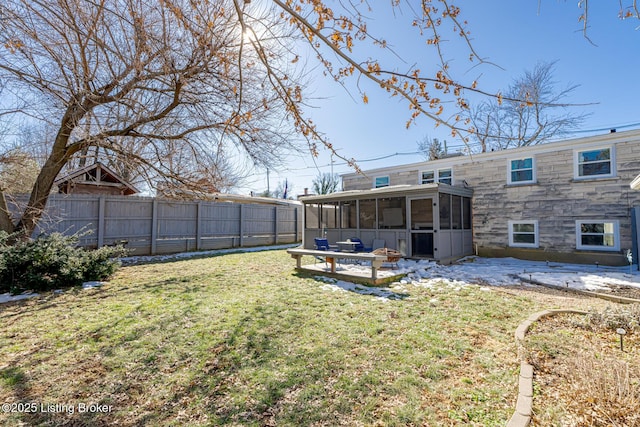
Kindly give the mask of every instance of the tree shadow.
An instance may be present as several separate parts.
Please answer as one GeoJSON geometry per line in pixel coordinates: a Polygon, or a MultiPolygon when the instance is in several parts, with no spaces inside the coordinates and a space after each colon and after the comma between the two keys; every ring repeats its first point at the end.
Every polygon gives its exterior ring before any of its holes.
{"type": "Polygon", "coordinates": [[[315,274],[304,272],[296,272],[292,274],[301,279],[310,279],[322,285],[323,289],[335,291],[343,291],[355,293],[360,295],[376,297],[391,300],[403,300],[411,296],[408,293],[398,292],[386,287],[365,285],[315,274]]]}

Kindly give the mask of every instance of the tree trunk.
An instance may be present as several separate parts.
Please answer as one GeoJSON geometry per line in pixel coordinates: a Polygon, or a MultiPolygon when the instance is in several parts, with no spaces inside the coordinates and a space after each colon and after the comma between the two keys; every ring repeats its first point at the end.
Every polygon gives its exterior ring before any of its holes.
{"type": "Polygon", "coordinates": [[[37,178],[30,196],[29,201],[21,218],[14,228],[18,234],[17,238],[22,239],[26,239],[30,238],[43,214],[52,188],[55,180],[58,175],[73,154],[67,147],[67,143],[78,119],[73,116],[73,109],[71,106],[65,115],[60,129],[57,135],[51,152],[46,162],[42,168],[37,178]]]}
{"type": "Polygon", "coordinates": [[[14,225],[10,216],[4,192],[0,190],[0,231],[4,231],[8,233],[14,233],[14,225]]]}

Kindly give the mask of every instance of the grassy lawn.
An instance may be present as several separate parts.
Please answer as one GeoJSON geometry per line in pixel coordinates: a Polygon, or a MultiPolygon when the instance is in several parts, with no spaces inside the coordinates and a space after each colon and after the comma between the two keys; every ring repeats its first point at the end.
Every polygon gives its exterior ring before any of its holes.
{"type": "Polygon", "coordinates": [[[484,290],[477,286],[455,288],[444,285],[428,288],[408,285],[406,298],[391,301],[350,292],[323,290],[324,283],[293,271],[294,261],[282,250],[219,256],[122,268],[108,285],[94,290],[76,290],[0,307],[0,403],[36,403],[36,412],[0,413],[0,422],[9,425],[150,425],[350,425],[504,425],[515,408],[519,364],[513,334],[517,325],[534,311],[554,307],[543,301],[498,289],[484,290]],[[93,410],[79,412],[80,404],[99,404],[106,413],[93,410]]]}

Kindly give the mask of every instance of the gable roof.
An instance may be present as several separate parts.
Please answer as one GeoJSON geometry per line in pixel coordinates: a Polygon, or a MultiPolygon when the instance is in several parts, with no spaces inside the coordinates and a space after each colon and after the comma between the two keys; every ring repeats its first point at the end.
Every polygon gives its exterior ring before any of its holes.
{"type": "Polygon", "coordinates": [[[77,169],[62,177],[54,181],[54,185],[60,186],[70,182],[95,185],[115,185],[124,188],[123,195],[129,195],[139,193],[139,190],[132,185],[115,172],[100,162],[96,162],[93,164],[77,169]],[[89,174],[96,170],[96,180],[89,180],[83,179],[89,174]]]}

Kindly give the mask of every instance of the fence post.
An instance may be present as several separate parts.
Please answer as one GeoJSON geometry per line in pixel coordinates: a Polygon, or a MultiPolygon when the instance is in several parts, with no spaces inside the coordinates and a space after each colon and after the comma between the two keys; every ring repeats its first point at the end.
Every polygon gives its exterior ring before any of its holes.
{"type": "Polygon", "coordinates": [[[152,208],[151,231],[151,255],[155,255],[157,251],[157,245],[158,211],[158,202],[155,198],[152,203],[152,208]]]}
{"type": "Polygon", "coordinates": [[[278,207],[276,206],[274,206],[274,244],[277,245],[278,243],[278,207]]]}
{"type": "Polygon", "coordinates": [[[239,213],[239,247],[243,247],[244,245],[243,239],[244,237],[244,226],[243,228],[244,222],[244,209],[245,205],[244,204],[240,204],[239,213]]]}
{"type": "Polygon", "coordinates": [[[299,239],[299,227],[298,220],[299,216],[298,207],[296,206],[293,207],[294,213],[294,219],[295,223],[294,227],[295,231],[295,242],[297,243],[299,239]]]}
{"type": "Polygon", "coordinates": [[[97,231],[97,248],[104,246],[105,226],[105,197],[103,196],[99,198],[98,224],[97,231]]]}
{"type": "Polygon", "coordinates": [[[202,232],[202,223],[201,225],[202,217],[202,202],[198,202],[197,206],[196,217],[196,250],[200,250],[201,248],[202,232]]]}

